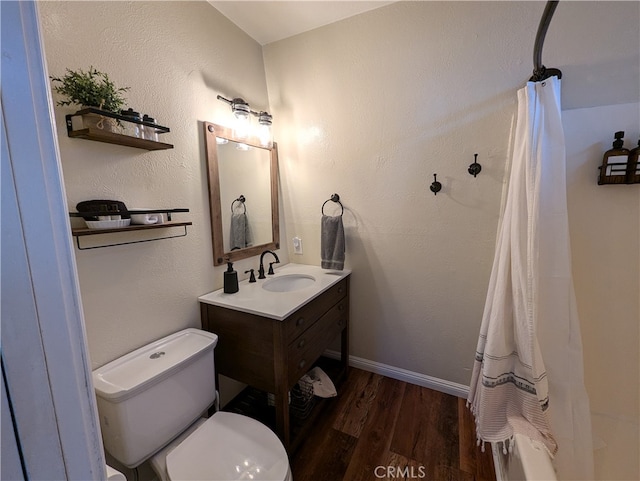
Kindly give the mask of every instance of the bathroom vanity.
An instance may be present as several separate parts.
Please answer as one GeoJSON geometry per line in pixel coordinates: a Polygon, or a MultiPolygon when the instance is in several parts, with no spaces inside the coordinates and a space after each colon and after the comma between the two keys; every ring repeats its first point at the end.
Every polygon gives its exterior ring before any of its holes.
{"type": "Polygon", "coordinates": [[[338,372],[331,377],[334,382],[345,375],[348,367],[349,333],[349,271],[328,271],[316,266],[289,264],[276,270],[276,274],[255,283],[241,282],[239,293],[225,294],[222,289],[200,297],[202,328],[218,335],[219,340],[215,353],[216,372],[268,393],[273,393],[275,398],[275,429],[288,450],[292,445],[289,404],[289,391],[304,374],[310,370],[333,341],[340,337],[341,357],[338,372]]]}

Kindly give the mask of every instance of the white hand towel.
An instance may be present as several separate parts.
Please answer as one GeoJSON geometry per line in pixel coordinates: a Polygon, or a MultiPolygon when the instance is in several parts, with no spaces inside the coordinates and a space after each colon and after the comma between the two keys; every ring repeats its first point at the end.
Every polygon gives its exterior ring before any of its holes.
{"type": "Polygon", "coordinates": [[[252,234],[249,222],[246,213],[235,213],[231,215],[230,237],[231,249],[250,247],[253,243],[252,234]]]}
{"type": "Polygon", "coordinates": [[[325,269],[331,269],[342,270],[344,266],[345,256],[345,239],[344,228],[342,220],[342,216],[329,216],[323,215],[321,219],[321,267],[325,269]]]}

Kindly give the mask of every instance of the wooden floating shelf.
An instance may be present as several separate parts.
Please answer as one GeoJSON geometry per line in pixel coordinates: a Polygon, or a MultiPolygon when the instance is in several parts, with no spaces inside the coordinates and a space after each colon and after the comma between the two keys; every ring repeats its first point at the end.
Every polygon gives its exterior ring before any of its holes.
{"type": "Polygon", "coordinates": [[[187,226],[192,225],[192,222],[168,222],[161,224],[138,224],[130,225],[125,227],[102,229],[76,228],[71,230],[72,235],[76,240],[76,244],[79,250],[86,250],[124,245],[141,243],[180,237],[185,237],[187,234],[187,226]],[[170,228],[183,227],[184,233],[176,235],[171,235],[160,237],[155,237],[148,239],[134,240],[94,246],[82,246],[80,240],[89,236],[137,231],[170,228]]]}
{"type": "Polygon", "coordinates": [[[126,146],[143,149],[151,151],[172,149],[175,147],[171,144],[151,140],[138,138],[112,132],[91,128],[68,131],[68,136],[72,138],[78,138],[126,146]]]}
{"type": "Polygon", "coordinates": [[[73,129],[72,117],[82,117],[90,114],[99,116],[105,119],[116,119],[120,125],[127,124],[135,124],[154,129],[155,133],[160,134],[170,132],[170,128],[153,123],[132,119],[116,113],[102,110],[95,108],[85,108],[74,113],[65,116],[68,136],[72,138],[78,138],[131,147],[152,151],[172,149],[174,145],[161,142],[127,135],[109,130],[105,130],[90,126],[81,128],[82,129],[73,129]]]}
{"type": "Polygon", "coordinates": [[[98,229],[80,228],[72,229],[72,235],[76,237],[119,232],[127,232],[132,231],[154,229],[174,227],[184,226],[188,226],[192,225],[192,222],[168,222],[161,224],[133,224],[128,226],[116,228],[98,229]]]}
{"type": "Polygon", "coordinates": [[[599,166],[600,172],[598,179],[598,185],[627,185],[640,183],[640,166],[636,163],[631,163],[611,162],[603,166],[599,166]]]}

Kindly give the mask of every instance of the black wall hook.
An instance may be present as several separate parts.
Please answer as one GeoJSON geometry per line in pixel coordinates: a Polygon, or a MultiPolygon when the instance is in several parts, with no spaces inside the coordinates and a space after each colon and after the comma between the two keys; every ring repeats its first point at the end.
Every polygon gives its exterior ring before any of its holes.
{"type": "Polygon", "coordinates": [[[441,183],[437,181],[437,174],[434,174],[434,182],[430,185],[430,189],[434,194],[435,195],[442,189],[442,185],[441,183]]]}
{"type": "Polygon", "coordinates": [[[482,167],[477,161],[478,153],[474,154],[474,163],[471,164],[468,169],[469,174],[473,175],[475,177],[474,178],[481,172],[482,168],[482,167]]]}

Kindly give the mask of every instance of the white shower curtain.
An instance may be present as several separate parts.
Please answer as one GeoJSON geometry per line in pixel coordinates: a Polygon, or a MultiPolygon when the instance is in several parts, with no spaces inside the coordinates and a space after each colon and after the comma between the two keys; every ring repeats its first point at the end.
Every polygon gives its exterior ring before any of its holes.
{"type": "Polygon", "coordinates": [[[572,281],[566,195],[566,156],[560,106],[560,79],[553,77],[542,82],[530,82],[518,92],[518,112],[511,172],[505,209],[498,235],[493,267],[481,327],[469,396],[469,402],[476,418],[478,440],[502,444],[505,449],[515,433],[522,433],[544,444],[554,460],[559,479],[593,479],[593,457],[589,402],[584,386],[581,336],[572,281]]]}

